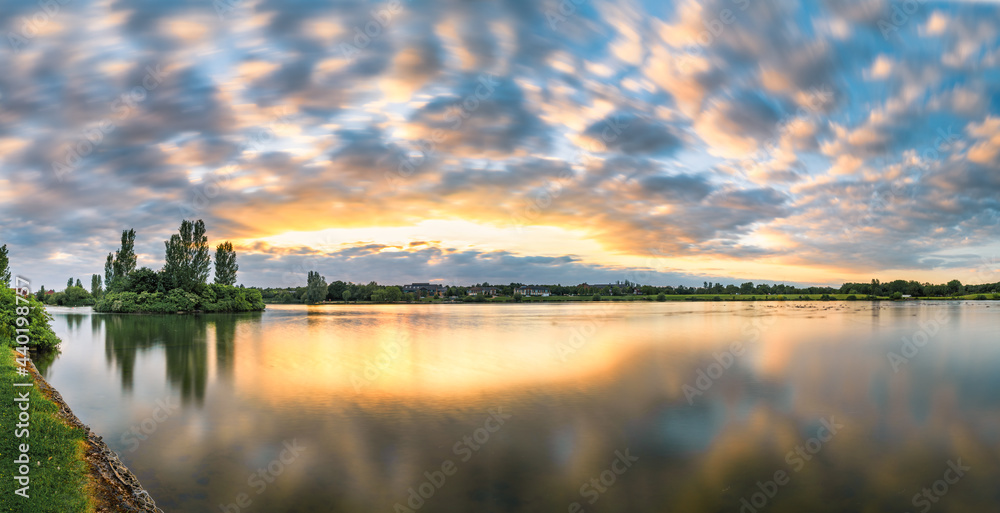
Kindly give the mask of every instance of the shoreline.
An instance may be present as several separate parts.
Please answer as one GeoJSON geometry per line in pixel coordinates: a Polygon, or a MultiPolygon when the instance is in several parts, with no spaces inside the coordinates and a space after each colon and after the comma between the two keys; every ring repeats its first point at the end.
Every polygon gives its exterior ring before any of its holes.
{"type": "Polygon", "coordinates": [[[769,297],[731,298],[709,299],[691,296],[673,296],[677,299],[668,298],[662,301],[638,296],[633,299],[613,299],[605,296],[599,301],[587,299],[543,298],[519,301],[507,300],[496,300],[474,301],[450,300],[382,302],[362,301],[357,302],[331,301],[316,303],[265,303],[269,305],[334,306],[402,305],[460,305],[505,304],[513,305],[522,304],[604,303],[755,303],[764,302],[787,303],[886,303],[947,302],[947,301],[985,303],[1000,301],[992,298],[981,299],[958,297],[930,297],[895,299],[888,298],[870,299],[856,299],[834,298],[829,299],[811,298],[806,299],[769,297]]]}
{"type": "MultiPolygon", "coordinates": [[[[107,446],[102,437],[93,431],[76,416],[57,390],[45,380],[31,359],[29,371],[37,387],[44,397],[57,405],[58,411],[55,416],[70,426],[83,430],[86,435],[86,447],[84,458],[89,469],[92,498],[97,512],[125,512],[164,513],[162,509],[158,508],[150,495],[135,476],[113,451],[107,446]]],[[[21,355],[16,349],[11,348],[15,355],[21,355]]]]}

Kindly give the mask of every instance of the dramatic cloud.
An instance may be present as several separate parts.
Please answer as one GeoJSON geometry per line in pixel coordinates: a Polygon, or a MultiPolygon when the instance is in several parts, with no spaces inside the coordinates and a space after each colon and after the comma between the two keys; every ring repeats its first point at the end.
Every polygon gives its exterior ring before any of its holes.
{"type": "Polygon", "coordinates": [[[140,266],[160,267],[164,241],[185,217],[205,219],[212,243],[232,239],[240,252],[240,281],[249,285],[296,285],[314,268],[333,280],[575,283],[640,277],[655,284],[762,279],[826,283],[862,279],[976,280],[978,263],[997,255],[1000,160],[1000,5],[989,2],[917,2],[903,14],[888,0],[802,2],[755,0],[534,2],[525,0],[293,1],[80,1],[46,4],[0,0],[0,228],[0,243],[9,244],[16,272],[48,287],[101,270],[122,229],[136,228],[140,266]]]}

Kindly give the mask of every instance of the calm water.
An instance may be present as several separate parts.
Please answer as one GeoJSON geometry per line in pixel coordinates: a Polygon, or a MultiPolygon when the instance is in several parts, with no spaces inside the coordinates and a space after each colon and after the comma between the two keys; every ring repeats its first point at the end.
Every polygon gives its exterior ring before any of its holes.
{"type": "Polygon", "coordinates": [[[509,512],[1000,511],[1000,303],[814,303],[760,303],[504,305],[269,306],[265,314],[182,316],[121,316],[66,309],[53,311],[63,353],[42,370],[79,416],[116,449],[165,511],[342,512],[509,512]]]}

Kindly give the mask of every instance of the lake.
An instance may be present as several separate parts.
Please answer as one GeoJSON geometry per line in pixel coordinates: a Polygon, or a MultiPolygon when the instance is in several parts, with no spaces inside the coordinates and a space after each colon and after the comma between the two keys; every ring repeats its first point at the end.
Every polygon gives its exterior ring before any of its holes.
{"type": "Polygon", "coordinates": [[[262,314],[161,316],[93,314],[87,309],[53,309],[55,331],[63,341],[61,355],[38,366],[82,420],[103,436],[166,512],[703,512],[996,511],[1000,502],[1000,302],[818,302],[640,303],[270,306],[262,314]]]}

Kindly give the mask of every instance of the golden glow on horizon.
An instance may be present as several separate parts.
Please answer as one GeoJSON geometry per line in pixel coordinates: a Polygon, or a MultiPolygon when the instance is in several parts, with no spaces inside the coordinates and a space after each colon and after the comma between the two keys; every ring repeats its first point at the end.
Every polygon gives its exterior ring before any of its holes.
{"type": "MultiPolygon", "coordinates": [[[[473,250],[487,252],[505,251],[517,256],[578,256],[580,264],[620,268],[623,275],[632,269],[710,277],[714,280],[724,277],[741,280],[827,285],[838,285],[844,282],[867,282],[877,275],[881,280],[908,279],[941,283],[957,277],[965,282],[975,282],[975,268],[962,272],[949,271],[946,276],[938,271],[912,271],[908,270],[868,271],[830,265],[826,266],[811,264],[794,256],[759,257],[754,260],[744,260],[726,255],[711,254],[677,257],[621,254],[608,251],[590,235],[584,232],[556,226],[498,226],[461,220],[426,220],[411,226],[375,226],[367,228],[332,228],[314,231],[291,231],[276,235],[235,240],[234,244],[244,252],[260,251],[253,246],[263,244],[270,253],[307,247],[320,254],[371,244],[388,246],[380,251],[418,251],[433,247],[445,250],[473,250]],[[412,247],[410,243],[424,243],[412,247]]],[[[766,229],[756,231],[744,239],[744,244],[766,248],[777,248],[796,243],[789,236],[781,232],[766,229]]],[[[678,280],[668,280],[662,284],[681,284],[678,280]]]]}

